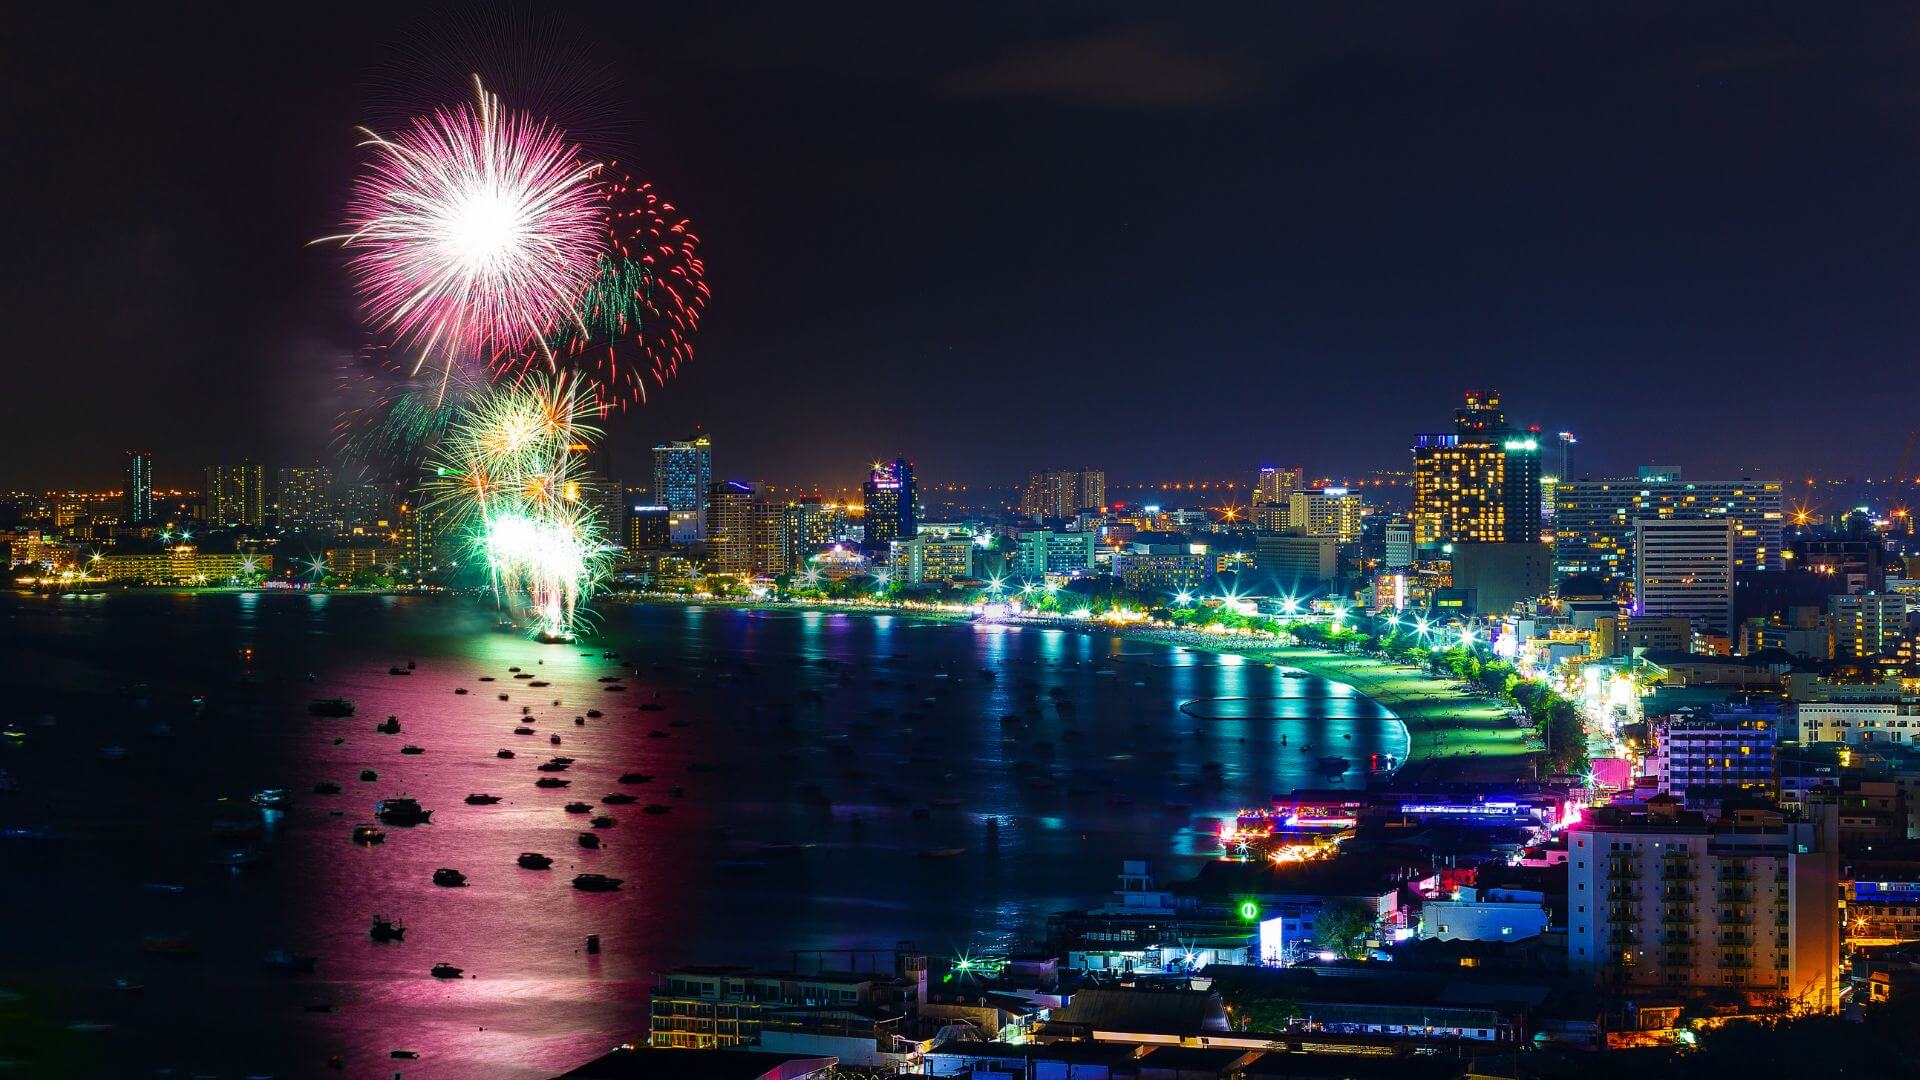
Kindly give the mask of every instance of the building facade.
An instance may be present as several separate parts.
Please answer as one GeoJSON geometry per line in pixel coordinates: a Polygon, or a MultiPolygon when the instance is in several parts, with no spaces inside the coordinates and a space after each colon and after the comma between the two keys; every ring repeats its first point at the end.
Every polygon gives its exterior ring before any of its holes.
{"type": "Polygon", "coordinates": [[[690,534],[689,540],[706,536],[706,500],[713,483],[711,442],[705,435],[698,435],[693,439],[668,441],[653,447],[653,475],[652,494],[656,503],[669,507],[670,511],[683,515],[683,531],[690,534]]]}
{"type": "Polygon", "coordinates": [[[887,551],[894,540],[915,537],[917,533],[917,487],[912,464],[903,458],[889,462],[875,463],[863,487],[865,543],[871,549],[887,551]]]}
{"type": "Polygon", "coordinates": [[[1497,392],[1467,391],[1463,408],[1456,410],[1454,433],[1418,435],[1414,447],[1414,491],[1413,520],[1416,544],[1424,547],[1463,542],[1537,543],[1542,535],[1540,447],[1535,433],[1509,427],[1497,392]]]}
{"type": "Polygon", "coordinates": [[[1329,487],[1315,491],[1298,490],[1290,493],[1287,529],[1303,535],[1334,537],[1338,543],[1345,544],[1356,542],[1361,534],[1363,506],[1361,497],[1342,487],[1329,487]]]}
{"type": "Polygon", "coordinates": [[[1048,520],[1067,520],[1084,511],[1098,511],[1105,507],[1105,473],[1098,468],[1044,470],[1031,474],[1021,498],[1021,513],[1027,517],[1048,520]]]}
{"type": "Polygon", "coordinates": [[[262,466],[249,462],[236,465],[211,465],[207,467],[204,492],[204,520],[210,527],[259,527],[264,524],[265,493],[262,466]]]}
{"type": "Polygon", "coordinates": [[[1780,570],[1783,565],[1783,493],[1779,480],[1684,481],[1677,467],[1644,467],[1637,479],[1562,480],[1556,487],[1555,543],[1557,572],[1560,576],[1591,575],[1613,583],[1633,580],[1635,572],[1633,543],[1635,524],[1644,519],[1693,518],[1724,519],[1732,523],[1735,570],[1780,570]]]}
{"type": "Polygon", "coordinates": [[[1734,522],[1724,518],[1644,518],[1634,522],[1634,566],[1633,613],[1637,615],[1686,617],[1697,630],[1729,635],[1734,623],[1734,522]]]}
{"type": "Polygon", "coordinates": [[[128,525],[141,526],[151,524],[155,519],[152,494],[152,475],[153,461],[151,453],[143,450],[125,450],[123,461],[123,519],[128,525]]]}

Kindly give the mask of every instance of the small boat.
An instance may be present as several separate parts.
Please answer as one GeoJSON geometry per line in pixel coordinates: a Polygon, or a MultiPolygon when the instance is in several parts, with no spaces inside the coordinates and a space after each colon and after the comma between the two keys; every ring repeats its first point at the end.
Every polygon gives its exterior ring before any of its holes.
{"type": "Polygon", "coordinates": [[[467,795],[464,802],[470,805],[491,805],[501,802],[501,797],[496,795],[481,793],[476,793],[467,795]]]}
{"type": "Polygon", "coordinates": [[[376,914],[372,919],[369,931],[370,936],[374,941],[387,942],[403,940],[406,930],[403,925],[376,914]]]}
{"type": "Polygon", "coordinates": [[[496,681],[495,680],[494,676],[479,676],[477,681],[488,682],[496,681]]]}
{"type": "Polygon", "coordinates": [[[616,819],[608,815],[600,815],[593,817],[590,821],[591,827],[598,829],[610,828],[616,826],[616,819]]]}
{"type": "Polygon", "coordinates": [[[570,781],[556,777],[542,777],[536,781],[536,786],[542,788],[563,788],[570,785],[570,781]]]}
{"type": "Polygon", "coordinates": [[[564,812],[572,814],[582,814],[589,813],[593,810],[590,804],[583,802],[570,802],[564,806],[564,812]]]}
{"type": "Polygon", "coordinates": [[[454,693],[457,695],[466,695],[470,692],[464,687],[455,688],[454,693]]]}
{"type": "Polygon", "coordinates": [[[394,676],[402,676],[411,675],[411,671],[395,666],[389,668],[388,674],[394,676]]]}
{"type": "Polygon", "coordinates": [[[517,857],[517,865],[522,868],[532,870],[544,870],[550,868],[553,860],[543,854],[531,852],[524,852],[517,857]]]}
{"type": "Polygon", "coordinates": [[[498,700],[505,701],[511,700],[507,693],[502,692],[497,695],[498,700]]]}
{"type": "Polygon", "coordinates": [[[554,756],[549,759],[549,763],[563,765],[570,765],[575,763],[577,759],[566,756],[554,756]]]}
{"type": "Polygon", "coordinates": [[[554,761],[550,761],[536,766],[537,770],[542,772],[555,773],[562,772],[569,768],[568,764],[554,761]]]}
{"type": "Polygon", "coordinates": [[[631,804],[637,801],[637,796],[625,793],[610,793],[602,797],[602,803],[608,805],[618,805],[631,804]]]}
{"type": "Polygon", "coordinates": [[[649,804],[644,807],[642,812],[653,815],[659,815],[666,814],[671,812],[671,807],[663,804],[649,804]]]}
{"type": "Polygon", "coordinates": [[[599,718],[603,715],[600,710],[594,709],[589,709],[586,713],[587,718],[599,718]]]}
{"type": "Polygon", "coordinates": [[[619,889],[623,879],[609,877],[604,875],[593,873],[578,874],[571,883],[576,890],[593,892],[600,891],[613,891],[619,889]]]}
{"type": "Polygon", "coordinates": [[[652,780],[652,775],[639,772],[628,772],[620,775],[617,782],[624,784],[638,784],[647,783],[652,780]]]}
{"type": "Polygon", "coordinates": [[[425,753],[425,748],[415,745],[410,744],[402,747],[400,753],[407,755],[419,755],[425,753]]]}
{"type": "Polygon", "coordinates": [[[531,727],[522,725],[513,729],[513,734],[518,735],[531,735],[535,734],[535,730],[531,727]]]}
{"type": "Polygon", "coordinates": [[[316,716],[333,717],[345,717],[353,715],[356,706],[352,700],[343,698],[326,698],[311,701],[308,706],[309,713],[316,716]]]}
{"type": "Polygon", "coordinates": [[[521,667],[517,666],[510,666],[508,669],[510,673],[518,673],[522,671],[521,667]]]}
{"type": "Polygon", "coordinates": [[[496,752],[496,757],[502,759],[511,759],[515,757],[515,752],[509,749],[502,748],[496,752]]]}
{"type": "Polygon", "coordinates": [[[440,868],[433,871],[432,880],[435,885],[446,887],[464,887],[467,883],[466,876],[458,870],[450,868],[440,868]]]}
{"type": "Polygon", "coordinates": [[[593,833],[582,833],[578,835],[578,843],[580,847],[590,849],[598,849],[601,845],[601,841],[599,836],[593,833]]]}
{"type": "Polygon", "coordinates": [[[386,720],[376,726],[375,730],[380,733],[387,734],[395,734],[399,733],[401,729],[401,725],[396,716],[389,716],[386,720]]]}
{"type": "Polygon", "coordinates": [[[269,967],[279,970],[291,972],[312,972],[317,962],[317,957],[308,955],[298,955],[285,948],[275,948],[268,951],[263,958],[263,962],[269,967]]]}
{"type": "Polygon", "coordinates": [[[529,673],[520,673],[513,676],[515,680],[530,680],[534,677],[529,673]]]}
{"type": "Polygon", "coordinates": [[[341,793],[342,789],[341,785],[331,781],[323,780],[316,783],[313,788],[314,794],[327,795],[336,795],[341,793]]]}
{"type": "Polygon", "coordinates": [[[647,737],[656,739],[669,737],[669,733],[663,730],[658,729],[654,729],[647,732],[647,737]]]}
{"type": "Polygon", "coordinates": [[[405,1049],[395,1049],[390,1051],[390,1058],[401,1060],[413,1060],[418,1059],[419,1055],[417,1051],[405,1049]]]}
{"type": "Polygon", "coordinates": [[[576,726],[584,726],[586,722],[585,718],[582,716],[577,716],[573,719],[576,726]]]}
{"type": "Polygon", "coordinates": [[[433,966],[430,970],[433,977],[440,979],[457,979],[461,977],[464,969],[445,963],[440,963],[433,966]]]}
{"type": "Polygon", "coordinates": [[[966,849],[962,847],[951,847],[949,848],[937,848],[923,849],[918,853],[919,857],[927,859],[942,859],[955,857],[963,854],[966,849]]]}
{"type": "Polygon", "coordinates": [[[290,802],[284,789],[265,789],[250,796],[250,801],[263,808],[285,808],[290,802]]]}
{"type": "Polygon", "coordinates": [[[383,844],[386,837],[385,831],[378,826],[370,823],[355,825],[352,831],[352,840],[356,843],[365,845],[383,844]]]}
{"type": "Polygon", "coordinates": [[[561,744],[562,740],[558,734],[552,734],[550,737],[550,744],[557,745],[561,744]]]}
{"type": "Polygon", "coordinates": [[[549,682],[542,680],[534,680],[526,684],[530,687],[546,687],[550,685],[549,682]]]}
{"type": "Polygon", "coordinates": [[[624,685],[614,684],[610,684],[603,687],[603,690],[609,692],[623,692],[627,689],[624,685]]]}
{"type": "Polygon", "coordinates": [[[402,797],[395,797],[376,802],[375,817],[386,824],[407,826],[429,823],[432,811],[422,809],[415,799],[402,797]]]}
{"type": "Polygon", "coordinates": [[[638,711],[649,712],[655,712],[664,711],[664,706],[655,702],[643,702],[638,707],[638,711]]]}

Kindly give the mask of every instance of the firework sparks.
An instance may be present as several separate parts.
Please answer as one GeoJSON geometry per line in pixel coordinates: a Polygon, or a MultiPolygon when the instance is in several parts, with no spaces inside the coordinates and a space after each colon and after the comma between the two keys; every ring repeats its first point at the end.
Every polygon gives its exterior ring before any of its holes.
{"type": "Polygon", "coordinates": [[[356,252],[350,263],[372,324],[417,353],[415,372],[432,359],[449,374],[461,363],[488,364],[544,346],[557,327],[576,321],[575,305],[598,275],[608,247],[606,197],[596,179],[601,166],[588,161],[560,128],[531,114],[509,111],[475,79],[476,104],[439,110],[391,137],[366,132],[377,161],[355,182],[347,235],[329,238],[356,252]]]}
{"type": "Polygon", "coordinates": [[[531,378],[518,385],[490,388],[469,401],[446,434],[428,484],[432,504],[487,565],[498,602],[514,616],[528,621],[535,635],[552,640],[571,639],[585,618],[583,606],[604,575],[610,549],[596,511],[581,499],[580,450],[599,435],[584,420],[600,409],[597,398],[576,379],[561,376],[531,378]]]}

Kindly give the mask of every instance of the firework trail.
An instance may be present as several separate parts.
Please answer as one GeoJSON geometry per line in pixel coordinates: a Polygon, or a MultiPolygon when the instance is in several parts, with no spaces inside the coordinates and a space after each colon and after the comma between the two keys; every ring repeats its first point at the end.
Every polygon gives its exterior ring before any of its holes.
{"type": "Polygon", "coordinates": [[[611,549],[596,511],[581,499],[581,452],[600,434],[585,421],[602,409],[596,395],[578,379],[564,375],[531,377],[515,385],[486,388],[463,405],[441,441],[426,486],[429,504],[487,566],[498,603],[514,617],[528,621],[533,634],[546,640],[571,640],[585,619],[583,603],[601,583],[611,549]]]}
{"type": "Polygon", "coordinates": [[[607,247],[606,198],[596,178],[600,171],[559,128],[530,114],[505,110],[475,77],[476,104],[440,109],[390,137],[367,131],[365,144],[376,151],[375,163],[356,180],[345,235],[327,238],[355,252],[349,264],[372,324],[417,355],[416,373],[432,358],[449,378],[456,367],[543,348],[557,327],[574,320],[575,305],[597,277],[607,247]]]}

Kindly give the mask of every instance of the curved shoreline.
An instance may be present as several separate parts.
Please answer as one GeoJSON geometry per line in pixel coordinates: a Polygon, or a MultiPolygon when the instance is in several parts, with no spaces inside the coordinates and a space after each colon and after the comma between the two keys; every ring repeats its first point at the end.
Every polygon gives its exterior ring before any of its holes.
{"type": "MultiPolygon", "coordinates": [[[[1407,730],[1409,748],[1406,762],[1395,772],[1396,777],[1417,783],[1502,783],[1530,778],[1534,768],[1526,746],[1527,731],[1511,724],[1504,708],[1458,690],[1412,666],[1308,647],[1258,643],[1241,639],[1126,625],[1097,626],[1045,619],[1013,619],[1006,625],[1042,627],[1151,643],[1190,651],[1227,655],[1294,668],[1356,689],[1389,711],[1407,730]]],[[[703,606],[770,611],[805,609],[900,617],[954,623],[971,619],[935,611],[903,610],[882,605],[765,603],[702,599],[703,606]]],[[[631,602],[683,606],[683,602],[649,598],[631,602]]]]}

